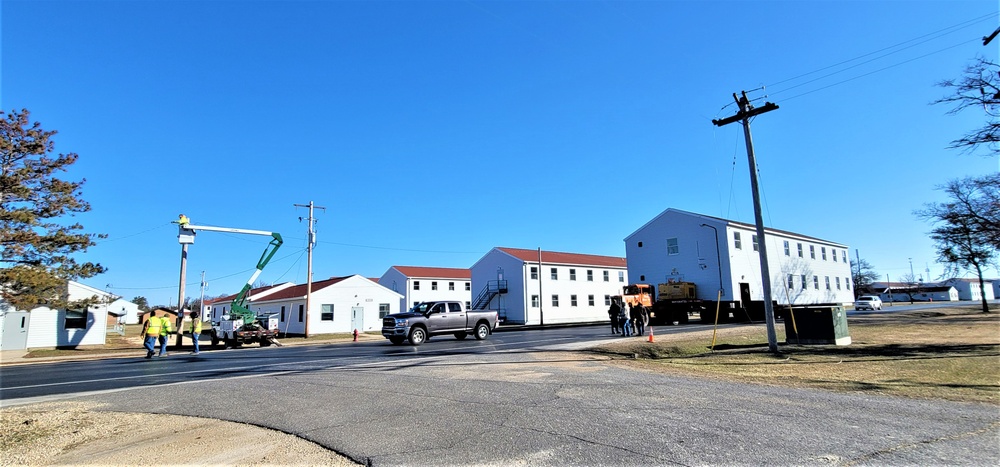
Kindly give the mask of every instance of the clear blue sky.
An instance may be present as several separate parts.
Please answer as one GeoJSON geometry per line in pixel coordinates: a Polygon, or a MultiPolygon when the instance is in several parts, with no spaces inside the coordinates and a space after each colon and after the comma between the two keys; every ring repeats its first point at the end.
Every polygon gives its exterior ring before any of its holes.
{"type": "MultiPolygon", "coordinates": [[[[94,210],[76,217],[91,232],[110,235],[81,257],[107,266],[107,273],[83,282],[130,298],[144,295],[153,304],[176,303],[180,249],[172,219],[185,212],[194,223],[281,232],[287,241],[260,279],[269,282],[306,281],[306,211],[293,204],[319,204],[314,279],[353,274],[377,278],[393,265],[468,267],[496,245],[624,257],[623,238],[668,207],[753,223],[749,177],[741,125],[716,128],[710,120],[733,114],[732,93],[761,87],[781,109],[755,118],[752,127],[768,226],[844,243],[894,281],[913,268],[919,275],[940,275],[926,226],[911,212],[942,197],[934,188],[950,179],[998,171],[998,160],[945,149],[949,142],[985,122],[981,112],[946,116],[947,107],[928,105],[948,92],[935,83],[958,76],[978,54],[996,60],[1000,39],[984,48],[980,39],[998,27],[997,1],[706,1],[580,2],[558,1],[2,1],[2,109],[29,109],[45,128],[57,130],[56,150],[81,155],[66,177],[87,180],[82,192],[94,210]]],[[[205,232],[189,250],[188,296],[197,297],[200,272],[205,271],[211,295],[236,292],[250,275],[267,238],[205,232]]]]}

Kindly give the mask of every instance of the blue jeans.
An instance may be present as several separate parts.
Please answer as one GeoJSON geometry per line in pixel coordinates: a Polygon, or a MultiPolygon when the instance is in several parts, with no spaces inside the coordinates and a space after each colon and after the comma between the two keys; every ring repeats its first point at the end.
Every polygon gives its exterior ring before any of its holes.
{"type": "Polygon", "coordinates": [[[623,323],[623,332],[624,336],[631,336],[632,334],[632,324],[630,319],[626,319],[623,323]]]}
{"type": "Polygon", "coordinates": [[[144,347],[147,351],[147,357],[151,357],[155,352],[156,344],[157,340],[157,336],[146,336],[144,340],[144,347]]]}
{"type": "Polygon", "coordinates": [[[167,344],[168,336],[166,335],[160,335],[159,338],[160,349],[159,354],[161,356],[166,355],[167,344]]]}
{"type": "Polygon", "coordinates": [[[191,332],[191,337],[195,354],[199,353],[200,349],[199,345],[200,333],[191,332]]]}

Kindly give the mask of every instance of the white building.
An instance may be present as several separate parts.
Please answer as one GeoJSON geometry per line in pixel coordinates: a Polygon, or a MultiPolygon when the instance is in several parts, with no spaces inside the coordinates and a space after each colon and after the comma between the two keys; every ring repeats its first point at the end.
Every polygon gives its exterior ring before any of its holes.
{"type": "Polygon", "coordinates": [[[992,300],[995,298],[993,285],[991,282],[984,280],[984,289],[980,289],[979,278],[952,278],[940,282],[939,285],[949,285],[954,287],[958,292],[959,300],[981,301],[983,296],[984,291],[986,300],[992,300]]]}
{"type": "Polygon", "coordinates": [[[406,310],[419,302],[430,301],[457,301],[464,302],[467,308],[471,307],[472,294],[471,289],[471,274],[470,269],[430,267],[402,266],[392,266],[378,280],[379,284],[403,296],[399,305],[399,310],[406,310]]]}
{"type": "Polygon", "coordinates": [[[497,309],[505,322],[528,325],[603,321],[608,319],[607,311],[610,304],[610,296],[622,294],[622,287],[628,283],[626,258],[498,247],[494,248],[471,267],[473,309],[497,309]]]}
{"type": "Polygon", "coordinates": [[[991,282],[993,290],[993,293],[994,299],[1000,298],[1000,279],[993,279],[989,282],[991,282]]]}
{"type": "Polygon", "coordinates": [[[306,320],[308,320],[309,335],[351,332],[356,329],[360,332],[381,330],[381,318],[388,314],[399,312],[402,295],[392,291],[365,277],[354,275],[313,282],[309,310],[306,310],[306,285],[294,285],[263,296],[257,295],[248,307],[260,315],[277,314],[279,318],[279,331],[284,334],[304,334],[306,320]]]}
{"type": "Polygon", "coordinates": [[[36,307],[29,311],[17,310],[5,303],[0,303],[0,347],[4,350],[37,348],[74,347],[82,345],[104,345],[106,341],[109,305],[118,302],[119,297],[104,291],[72,281],[67,281],[65,298],[71,302],[95,298],[97,302],[86,309],[54,309],[47,307],[36,307]]]}
{"type": "MultiPolygon", "coordinates": [[[[625,238],[628,274],[636,283],[656,284],[675,281],[696,283],[697,298],[716,301],[720,290],[722,301],[763,301],[763,290],[757,233],[754,225],[669,208],[625,238]]],[[[791,232],[767,228],[765,234],[773,300],[781,304],[848,304],[854,301],[851,269],[848,257],[848,246],[791,232]]]]}

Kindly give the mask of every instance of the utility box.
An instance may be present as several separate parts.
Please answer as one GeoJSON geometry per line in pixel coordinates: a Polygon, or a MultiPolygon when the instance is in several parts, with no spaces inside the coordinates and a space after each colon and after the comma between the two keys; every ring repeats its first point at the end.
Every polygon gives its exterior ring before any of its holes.
{"type": "Polygon", "coordinates": [[[785,312],[784,323],[787,344],[822,345],[851,345],[851,338],[849,334],[845,310],[843,306],[820,306],[816,307],[795,307],[789,312],[785,312]]]}

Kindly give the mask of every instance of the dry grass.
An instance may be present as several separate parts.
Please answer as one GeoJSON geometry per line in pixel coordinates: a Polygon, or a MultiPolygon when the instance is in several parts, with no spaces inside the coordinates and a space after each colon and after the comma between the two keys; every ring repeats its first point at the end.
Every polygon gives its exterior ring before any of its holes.
{"type": "Polygon", "coordinates": [[[677,337],[665,336],[653,343],[637,340],[616,343],[601,347],[600,352],[638,357],[636,361],[627,363],[656,371],[664,371],[714,377],[745,382],[857,392],[865,392],[910,397],[1000,404],[1000,312],[985,314],[975,307],[956,307],[920,312],[899,312],[877,315],[851,316],[848,321],[853,344],[846,346],[785,345],[783,324],[776,325],[780,352],[773,354],[768,351],[765,325],[750,325],[732,329],[720,330],[714,351],[710,350],[712,330],[677,337]]]}

